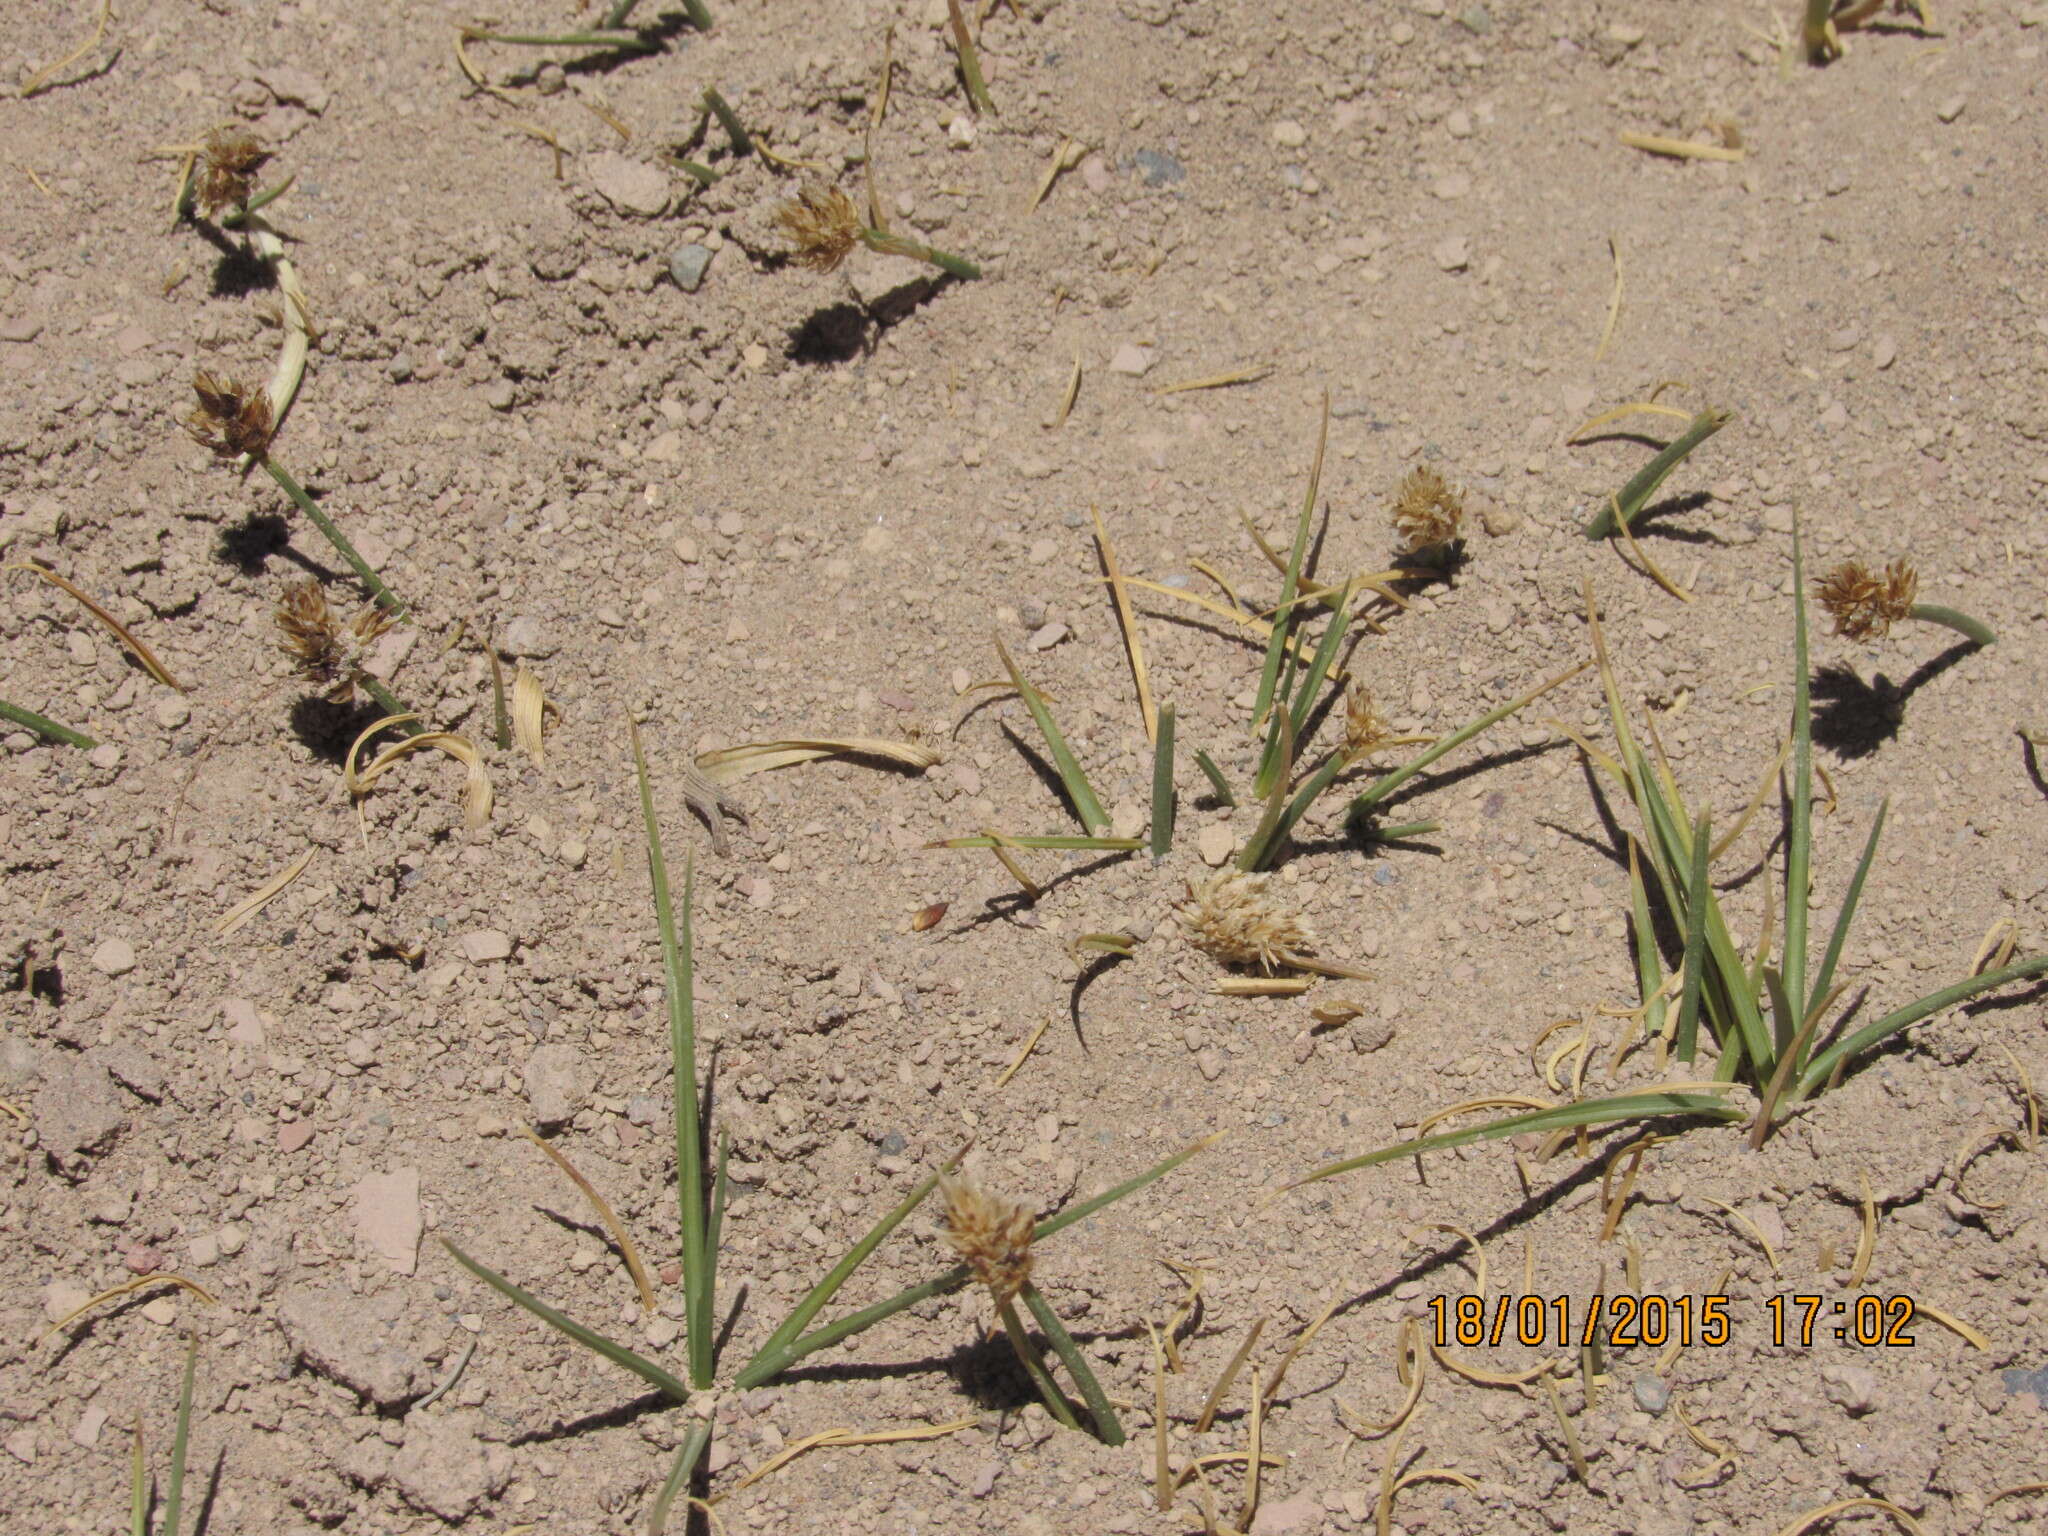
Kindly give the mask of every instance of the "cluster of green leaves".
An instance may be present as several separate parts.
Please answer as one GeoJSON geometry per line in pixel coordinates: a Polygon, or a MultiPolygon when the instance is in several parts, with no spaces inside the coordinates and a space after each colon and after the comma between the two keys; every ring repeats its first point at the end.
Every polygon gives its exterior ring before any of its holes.
{"type": "MultiPolygon", "coordinates": [[[[561,1333],[645,1381],[680,1406],[722,1385],[716,1330],[718,1256],[728,1194],[728,1141],[721,1137],[713,1171],[697,1081],[690,873],[686,863],[680,909],[673,900],[646,762],[635,731],[633,743],[655,910],[662,951],[673,1072],[674,1136],[681,1235],[685,1358],[681,1375],[574,1320],[444,1238],[449,1253],[470,1273],[561,1333]]],[[[765,1385],[812,1353],[839,1344],[925,1300],[957,1291],[972,1278],[964,1264],[823,1326],[813,1326],[825,1308],[889,1235],[931,1194],[955,1158],[926,1176],[827,1272],[743,1364],[723,1377],[724,1387],[739,1391],[765,1385]]],[[[1080,1391],[1101,1438],[1118,1444],[1123,1433],[1079,1349],[1042,1296],[1028,1285],[1022,1296],[1080,1391]]],[[[1142,1173],[1035,1225],[1034,1245],[1144,1187],[1192,1157],[1205,1143],[1196,1143],[1142,1173]]],[[[649,1523],[658,1532],[710,1443],[711,1420],[694,1415],[649,1523]]],[[[1062,1398],[1065,1422],[1075,1422],[1062,1398]]]]}
{"type": "Polygon", "coordinates": [[[1788,1109],[1834,1085],[1854,1062],[1910,1026],[2012,982],[2048,973],[2047,953],[1958,980],[1825,1043],[1822,1028],[1847,986],[1835,979],[1883,831],[1885,806],[1875,818],[1817,963],[1810,963],[1808,921],[1811,898],[1813,773],[1808,619],[1801,534],[1795,517],[1793,533],[1794,616],[1791,751],[1787,781],[1781,907],[1785,917],[1782,949],[1774,965],[1769,918],[1753,952],[1746,958],[1735,943],[1713,880],[1711,816],[1690,810],[1661,751],[1645,752],[1630,725],[1588,589],[1588,614],[1617,750],[1615,758],[1594,751],[1594,761],[1634,803],[1643,832],[1630,851],[1632,916],[1644,1030],[1651,1035],[1669,1034],[1677,1060],[1692,1064],[1708,1046],[1715,1054],[1711,1080],[1681,1091],[1649,1090],[1575,1102],[1407,1142],[1318,1168],[1303,1183],[1421,1152],[1516,1134],[1675,1116],[1750,1121],[1750,1145],[1761,1145],[1788,1109]],[[1674,1018],[1669,1000],[1674,984],[1664,968],[1653,929],[1652,895],[1683,939],[1674,1018]],[[1757,1096],[1754,1111],[1738,1109],[1723,1096],[1740,1083],[1757,1096]]]}

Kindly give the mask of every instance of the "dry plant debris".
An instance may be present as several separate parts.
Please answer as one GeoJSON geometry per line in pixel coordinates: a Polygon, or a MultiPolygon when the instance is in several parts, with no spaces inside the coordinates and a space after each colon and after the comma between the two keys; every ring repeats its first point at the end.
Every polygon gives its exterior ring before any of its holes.
{"type": "Polygon", "coordinates": [[[203,369],[195,373],[193,382],[199,405],[184,419],[188,434],[218,459],[263,458],[268,452],[275,430],[275,420],[269,394],[241,382],[221,377],[203,369]]]}
{"type": "Polygon", "coordinates": [[[211,130],[202,144],[193,182],[193,195],[200,213],[216,219],[225,212],[246,207],[254,193],[259,172],[273,157],[249,130],[232,124],[211,130]]]}
{"type": "Polygon", "coordinates": [[[1392,509],[1392,520],[1397,538],[1397,553],[1411,558],[1450,544],[1459,537],[1465,512],[1462,494],[1431,466],[1419,465],[1405,475],[1397,488],[1392,509]]]}
{"type": "Polygon", "coordinates": [[[1912,564],[1904,559],[1892,561],[1879,576],[1859,561],[1845,562],[1826,575],[1816,586],[1816,598],[1834,623],[1834,633],[1857,641],[1887,636],[1892,625],[1909,617],[1918,591],[1918,576],[1912,564]]]}
{"type": "Polygon", "coordinates": [[[318,580],[309,577],[287,587],[275,606],[274,617],[283,638],[280,648],[293,662],[298,676],[328,701],[345,704],[354,701],[358,686],[370,682],[366,667],[369,647],[392,626],[391,615],[373,605],[365,607],[345,623],[333,611],[318,580]]]}

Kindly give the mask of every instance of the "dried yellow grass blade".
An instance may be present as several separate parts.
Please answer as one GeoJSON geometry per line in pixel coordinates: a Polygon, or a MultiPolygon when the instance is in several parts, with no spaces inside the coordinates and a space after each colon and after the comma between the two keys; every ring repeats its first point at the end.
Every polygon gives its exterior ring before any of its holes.
{"type": "Polygon", "coordinates": [[[1565,1442],[1575,1476],[1582,1486],[1589,1483],[1590,1472],[1575,1429],[1571,1423],[1561,1394],[1553,1378],[1546,1374],[1541,1381],[1565,1442]]]}
{"type": "Polygon", "coordinates": [[[519,665],[513,684],[511,707],[511,727],[515,745],[527,755],[536,768],[545,767],[543,731],[546,700],[541,680],[523,662],[519,665]]]}
{"type": "MultiPolygon", "coordinates": [[[[1710,847],[1709,864],[1717,861],[1738,838],[1764,802],[1771,788],[1776,782],[1793,743],[1789,735],[1782,740],[1780,749],[1751,799],[1726,833],[1710,847]]],[[[1771,888],[1766,885],[1767,896],[1771,888]]]]}
{"type": "Polygon", "coordinates": [[[1863,1170],[1858,1169],[1858,1180],[1861,1197],[1861,1222],[1858,1241],[1848,1283],[1851,1288],[1860,1286],[1867,1274],[1873,1254],[1877,1230],[1877,1214],[1869,1182],[1863,1170]]]}
{"type": "Polygon", "coordinates": [[[344,779],[353,800],[360,801],[380,777],[411,753],[431,747],[465,765],[464,821],[473,829],[487,824],[494,804],[494,795],[479,752],[467,738],[456,733],[441,731],[427,732],[400,740],[382,750],[367,764],[358,769],[358,758],[367,740],[388,727],[418,719],[412,712],[382,717],[365,729],[351,746],[344,763],[344,779]]]}
{"type": "Polygon", "coordinates": [[[27,99],[48,88],[58,75],[91,52],[98,46],[104,36],[111,17],[112,0],[102,0],[94,30],[84,43],[67,55],[35,72],[20,88],[20,98],[27,99]]]}
{"type": "Polygon", "coordinates": [[[1616,238],[1611,234],[1606,237],[1613,268],[1613,284],[1605,322],[1594,360],[1596,364],[1604,360],[1612,341],[1621,311],[1624,292],[1624,277],[1616,238]]]}
{"type": "Polygon", "coordinates": [[[1255,1521],[1260,1497],[1260,1477],[1263,1456],[1264,1398],[1258,1368],[1255,1364],[1251,1370],[1250,1393],[1250,1411],[1244,1497],[1239,1519],[1248,1531],[1255,1521]]]}
{"type": "Polygon", "coordinates": [[[1179,393],[1225,387],[1262,380],[1274,371],[1272,365],[1252,365],[1232,370],[1163,386],[1152,390],[1153,396],[1166,396],[1179,393]]]}
{"type": "Polygon", "coordinates": [[[1476,1263],[1475,1292],[1483,1302],[1487,1294],[1488,1262],[1483,1246],[1473,1234],[1462,1227],[1447,1222],[1433,1221],[1424,1224],[1432,1229],[1451,1233],[1463,1239],[1472,1250],[1476,1263]]]}
{"type": "Polygon", "coordinates": [[[1618,495],[1610,494],[1610,500],[1614,508],[1614,521],[1619,539],[1625,543],[1630,553],[1646,573],[1670,594],[1689,604],[1695,601],[1694,595],[1677,583],[1662,570],[1638,541],[1628,520],[1621,516],[1618,495]]]}
{"type": "Polygon", "coordinates": [[[637,1247],[609,1204],[601,1194],[560,1152],[529,1127],[522,1125],[519,1130],[531,1143],[542,1151],[573,1184],[593,1208],[619,1248],[639,1294],[643,1310],[651,1313],[657,1308],[657,1300],[637,1247]]]}
{"type": "Polygon", "coordinates": [[[1405,1426],[1389,1445],[1382,1469],[1375,1515],[1376,1536],[1389,1536],[1393,1503],[1399,1492],[1406,1487],[1422,1481],[1445,1481],[1455,1483],[1476,1495],[1479,1491],[1477,1483],[1466,1475],[1447,1468],[1416,1468],[1396,1478],[1395,1472],[1406,1432],[1405,1426]]]}
{"type": "Polygon", "coordinates": [[[1980,1351],[1989,1352],[1992,1348],[1991,1341],[1981,1332],[1973,1326],[1938,1307],[1915,1298],[1914,1309],[1916,1316],[1926,1316],[1955,1334],[1980,1351]]]}
{"type": "Polygon", "coordinates": [[[1699,1199],[1722,1210],[1734,1224],[1760,1248],[1771,1265],[1774,1276],[1781,1273],[1780,1263],[1771,1245],[1757,1226],[1747,1217],[1730,1204],[1711,1197],[1701,1195],[1699,1199]]]}
{"type": "Polygon", "coordinates": [[[1440,1366],[1480,1385],[1503,1387],[1521,1387],[1557,1370],[1561,1364],[1556,1360],[1547,1360],[1520,1373],[1498,1373],[1467,1364],[1453,1357],[1431,1338],[1428,1347],[1440,1366]]]}
{"type": "Polygon", "coordinates": [[[1246,997],[1271,996],[1298,996],[1307,992],[1315,983],[1312,977],[1227,977],[1217,980],[1211,991],[1216,995],[1246,997]]]}
{"type": "Polygon", "coordinates": [[[102,1292],[81,1304],[47,1329],[42,1337],[51,1337],[86,1313],[107,1302],[155,1285],[170,1284],[182,1287],[209,1305],[217,1305],[217,1298],[195,1282],[175,1272],[161,1272],[137,1277],[102,1292]]]}
{"type": "Polygon", "coordinates": [[[1034,902],[1043,894],[1043,888],[1034,878],[1018,856],[1014,842],[993,828],[982,828],[982,835],[991,838],[990,852],[1034,902]]]}
{"type": "Polygon", "coordinates": [[[1660,405],[1650,401],[1626,403],[1596,415],[1583,423],[1566,437],[1565,442],[1569,445],[1577,442],[1585,436],[1601,427],[1634,414],[1653,414],[1671,417],[1690,423],[1693,414],[1673,407],[1660,405]]]}
{"type": "Polygon", "coordinates": [[[864,1433],[845,1427],[819,1432],[792,1443],[732,1486],[707,1502],[715,1504],[771,1475],[799,1457],[817,1448],[874,1445],[936,1439],[972,1428],[980,1421],[971,1417],[936,1425],[864,1433]]]}
{"type": "Polygon", "coordinates": [[[1986,969],[2001,969],[2009,962],[2017,946],[2019,933],[2016,921],[2008,915],[1992,921],[1973,956],[1968,974],[1974,976],[1986,969]]]}
{"type": "Polygon", "coordinates": [[[1887,1500],[1871,1497],[1858,1497],[1838,1501],[1807,1512],[1777,1532],[1775,1536],[1800,1536],[1833,1515],[1857,1508],[1878,1509],[1890,1515],[1912,1536],[1922,1536],[1922,1529],[1906,1511],[1887,1500]]]}
{"type": "Polygon", "coordinates": [[[929,748],[882,738],[855,737],[851,738],[794,738],[746,744],[700,754],[695,766],[715,785],[729,785],[756,773],[833,756],[862,756],[882,759],[920,772],[942,760],[939,753],[929,748]]]}
{"type": "Polygon", "coordinates": [[[29,1118],[27,1114],[15,1104],[5,1100],[0,1100],[0,1112],[10,1116],[19,1124],[26,1125],[29,1118]]]}
{"type": "Polygon", "coordinates": [[[1397,1376],[1406,1382],[1407,1394],[1392,1418],[1380,1423],[1364,1419],[1356,1409],[1337,1399],[1340,1420],[1351,1434],[1362,1439],[1371,1439],[1400,1430],[1414,1411],[1422,1394],[1427,1356],[1422,1349],[1419,1321],[1411,1318],[1404,1321],[1397,1343],[1397,1376]]]}
{"type": "Polygon", "coordinates": [[[1077,399],[1083,376],[1083,358],[1078,348],[1075,353],[1073,366],[1056,413],[1046,424],[1049,430],[1057,430],[1065,424],[1077,399]]]}
{"type": "Polygon", "coordinates": [[[1157,709],[1152,695],[1144,652],[1117,557],[1098,509],[1090,505],[1098,548],[1124,638],[1135,687],[1141,720],[1149,743],[1156,743],[1158,731],[1157,709]]]}
{"type": "Polygon", "coordinates": [[[1007,1085],[1029,1058],[1052,1021],[1048,1014],[1036,1026],[1012,1062],[991,1086],[997,1090],[1007,1085]]]}
{"type": "MultiPolygon", "coordinates": [[[[1222,1451],[1193,1458],[1184,1464],[1174,1478],[1176,1486],[1184,1486],[1190,1479],[1203,1478],[1207,1468],[1246,1462],[1249,1454],[1243,1451],[1222,1451]]],[[[1272,1452],[1262,1452],[1262,1458],[1268,1467],[1283,1468],[1286,1464],[1286,1458],[1272,1452]]]]}
{"type": "Polygon", "coordinates": [[[1623,130],[1617,136],[1623,145],[1665,157],[1723,162],[1740,162],[1746,158],[1746,151],[1741,148],[1678,139],[1666,136],[1623,130]]]}
{"type": "Polygon", "coordinates": [[[1999,1048],[2019,1080],[2024,1102],[2027,1130],[2026,1150],[2032,1151],[2038,1143],[2040,1123],[2040,1105],[2029,1075],[2017,1057],[2001,1041],[1999,1048]]]}
{"type": "Polygon", "coordinates": [[[1,569],[30,571],[63,590],[78,602],[115,637],[158,682],[179,692],[186,691],[152,651],[124,625],[85,591],[50,568],[32,560],[10,563],[1,569]]]}
{"type": "Polygon", "coordinates": [[[1085,153],[1085,146],[1063,134],[1024,211],[1028,216],[1040,205],[1062,173],[1078,164],[1085,153]]]}
{"type": "Polygon", "coordinates": [[[1154,1507],[1162,1512],[1171,1510],[1174,1500],[1174,1483],[1169,1463],[1167,1398],[1165,1378],[1165,1357],[1157,1327],[1148,1318],[1146,1322],[1152,1349],[1154,1376],[1153,1408],[1154,1416],[1154,1507]]]}
{"type": "Polygon", "coordinates": [[[292,883],[308,867],[318,847],[308,847],[295,859],[217,920],[214,929],[214,936],[219,939],[229,936],[249,921],[266,905],[292,883]]]}
{"type": "Polygon", "coordinates": [[[1194,1433],[1199,1435],[1207,1432],[1226,1394],[1242,1369],[1267,1321],[1262,1315],[1251,1325],[1239,1347],[1225,1364],[1205,1402],[1194,1427],[1194,1433]]]}
{"type": "Polygon", "coordinates": [[[2017,1484],[1999,1490],[1986,1497],[1986,1506],[2008,1497],[2029,1496],[2048,1491],[2048,1481],[2017,1484]]]}
{"type": "Polygon", "coordinates": [[[1289,1369],[1298,1355],[1327,1323],[1343,1300],[1346,1293],[1339,1291],[1321,1312],[1293,1340],[1265,1387],[1262,1400],[1268,1408],[1277,1397],[1289,1369]]]}

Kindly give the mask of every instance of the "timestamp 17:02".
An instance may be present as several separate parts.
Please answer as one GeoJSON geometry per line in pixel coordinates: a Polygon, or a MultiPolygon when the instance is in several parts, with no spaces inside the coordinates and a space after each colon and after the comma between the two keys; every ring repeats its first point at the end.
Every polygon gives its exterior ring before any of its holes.
{"type": "MultiPolygon", "coordinates": [[[[1612,1348],[1683,1346],[1724,1347],[1733,1341],[1732,1298],[1726,1295],[1593,1295],[1582,1300],[1566,1296],[1504,1295],[1495,1298],[1434,1296],[1427,1302],[1437,1346],[1497,1346],[1511,1342],[1530,1347],[1584,1347],[1596,1343],[1612,1348]]],[[[1773,1347],[1812,1348],[1817,1333],[1841,1343],[1870,1347],[1907,1347],[1915,1342],[1909,1329],[1916,1307],[1911,1297],[1864,1295],[1833,1301],[1816,1294],[1781,1294],[1763,1298],[1773,1347]]]]}

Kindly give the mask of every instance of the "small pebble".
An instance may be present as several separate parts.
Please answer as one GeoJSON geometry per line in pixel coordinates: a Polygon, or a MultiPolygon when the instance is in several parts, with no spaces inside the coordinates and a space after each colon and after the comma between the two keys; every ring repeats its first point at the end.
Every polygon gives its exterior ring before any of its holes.
{"type": "Polygon", "coordinates": [[[1270,131],[1273,142],[1281,148],[1296,149],[1306,145],[1308,138],[1307,131],[1300,122],[1290,119],[1281,119],[1272,124],[1270,131]]]}
{"type": "Polygon", "coordinates": [[[133,970],[137,962],[135,951],[128,941],[118,938],[109,938],[101,943],[92,953],[91,960],[94,967],[109,976],[122,976],[133,970]]]}
{"type": "Polygon", "coordinates": [[[1936,116],[1943,123],[1952,123],[1963,114],[1967,104],[1966,97],[1958,95],[1945,100],[1936,110],[1936,116]]]}
{"type": "Polygon", "coordinates": [[[1127,343],[1118,347],[1109,362],[1110,371],[1132,377],[1141,377],[1152,367],[1156,359],[1156,351],[1152,348],[1127,343]]]}
{"type": "Polygon", "coordinates": [[[681,290],[695,293],[702,284],[714,253],[701,244],[691,243],[680,246],[669,258],[669,269],[672,279],[681,290]]]}
{"type": "Polygon", "coordinates": [[[1197,837],[1198,852],[1204,863],[1213,868],[1221,866],[1229,857],[1236,845],[1235,833],[1227,823],[1215,823],[1202,828],[1197,837]]]}
{"type": "Polygon", "coordinates": [[[1638,1408],[1653,1415],[1661,1414],[1670,1402],[1670,1387],[1661,1377],[1647,1372],[1636,1376],[1633,1383],[1633,1395],[1638,1408]]]}

